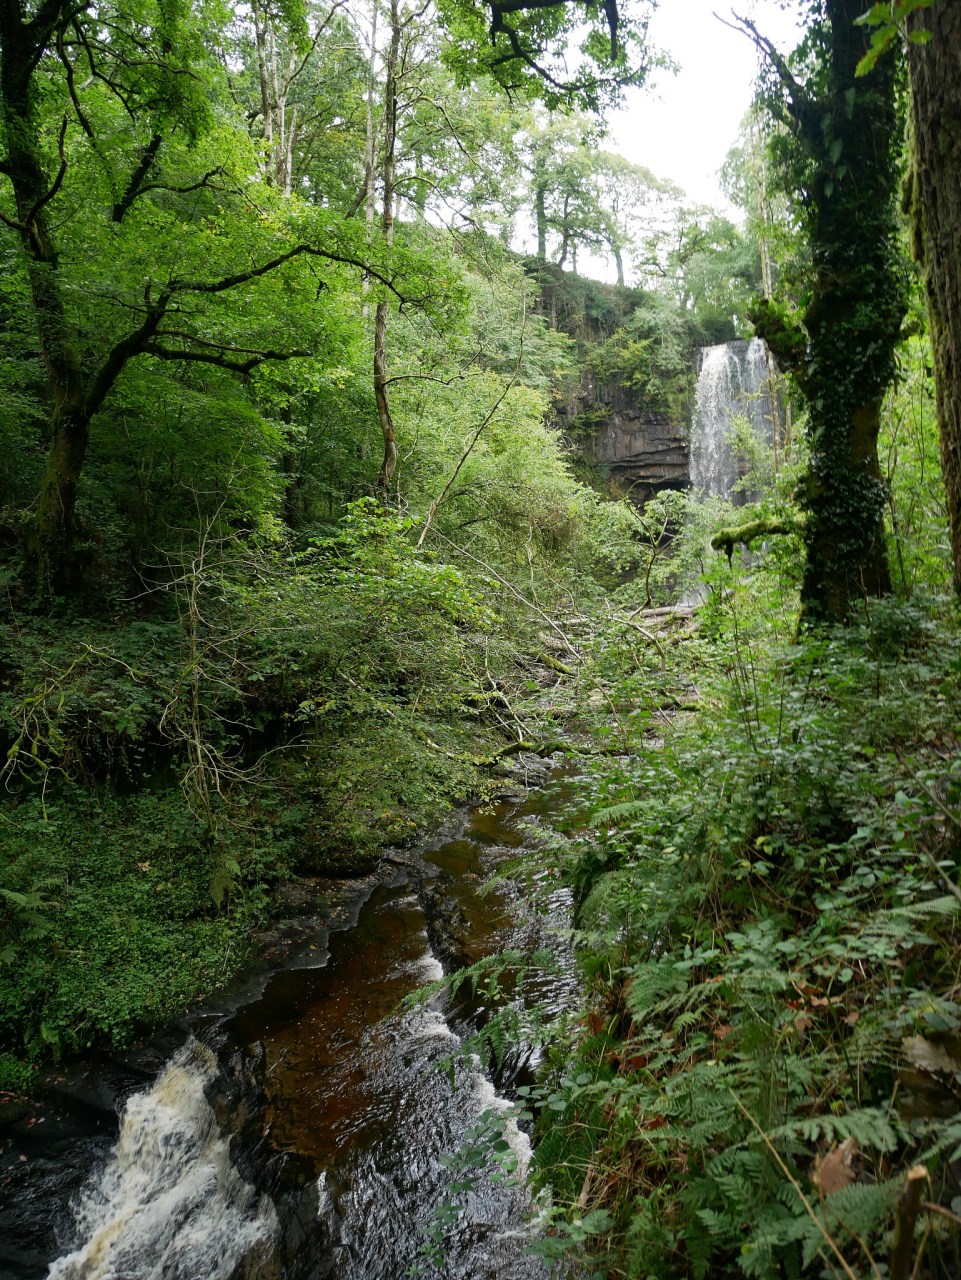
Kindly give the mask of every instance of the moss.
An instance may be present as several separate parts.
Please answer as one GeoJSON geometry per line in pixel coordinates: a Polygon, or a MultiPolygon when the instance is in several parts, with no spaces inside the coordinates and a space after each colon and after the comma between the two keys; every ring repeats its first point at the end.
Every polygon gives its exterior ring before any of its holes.
{"type": "Polygon", "coordinates": [[[791,516],[781,517],[771,516],[757,519],[738,526],[729,526],[718,531],[711,539],[711,547],[717,551],[725,551],[730,562],[736,545],[749,546],[760,539],[799,532],[804,527],[797,517],[791,516]]]}

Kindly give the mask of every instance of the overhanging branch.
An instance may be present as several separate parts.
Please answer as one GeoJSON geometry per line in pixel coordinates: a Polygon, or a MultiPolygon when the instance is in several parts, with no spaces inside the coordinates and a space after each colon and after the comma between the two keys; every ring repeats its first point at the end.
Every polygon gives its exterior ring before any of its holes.
{"type": "Polygon", "coordinates": [[[148,342],[142,349],[142,353],[167,361],[204,363],[246,376],[261,364],[268,362],[283,362],[298,358],[310,358],[313,353],[308,351],[288,351],[284,352],[268,350],[251,353],[247,360],[233,360],[227,353],[232,350],[241,352],[245,349],[224,347],[220,349],[200,350],[185,348],[176,349],[165,347],[155,342],[148,342]]]}
{"type": "Polygon", "coordinates": [[[214,294],[224,292],[266,275],[299,256],[305,255],[356,267],[386,287],[402,303],[413,301],[403,294],[390,279],[379,272],[361,259],[305,244],[301,244],[257,267],[212,281],[173,281],[169,287],[171,293],[189,292],[214,294]]]}

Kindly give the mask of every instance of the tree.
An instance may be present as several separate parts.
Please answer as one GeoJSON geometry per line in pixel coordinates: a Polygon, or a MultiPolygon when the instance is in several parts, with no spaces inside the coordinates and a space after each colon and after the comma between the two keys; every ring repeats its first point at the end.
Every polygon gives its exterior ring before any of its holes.
{"type": "Polygon", "coordinates": [[[756,241],[728,219],[709,206],[691,206],[677,203],[669,220],[659,219],[644,240],[640,264],[643,277],[669,292],[683,309],[691,313],[700,330],[702,343],[711,344],[730,340],[737,336],[739,320],[746,316],[748,301],[761,284],[760,264],[756,241]]]}
{"type": "Polygon", "coordinates": [[[274,288],[273,277],[300,297],[321,296],[309,261],[365,263],[348,231],[314,219],[286,220],[266,199],[259,207],[249,182],[252,156],[239,154],[228,127],[217,127],[210,100],[216,96],[215,66],[192,10],[151,1],[92,12],[58,0],[45,0],[31,15],[19,0],[0,8],[0,121],[3,149],[0,168],[6,190],[0,220],[15,234],[43,362],[49,415],[49,443],[32,525],[24,541],[34,580],[58,590],[77,586],[83,566],[77,552],[77,495],[93,424],[132,361],[142,359],[222,369],[244,380],[265,363],[315,356],[317,320],[291,324],[291,309],[274,288]],[[285,341],[276,341],[284,315],[285,341]],[[57,216],[69,201],[70,219],[57,216]]]}
{"type": "Polygon", "coordinates": [[[564,267],[570,257],[576,258],[577,248],[597,249],[603,241],[597,177],[596,153],[606,127],[594,118],[579,114],[571,116],[552,114],[544,118],[534,117],[523,135],[522,147],[525,152],[529,197],[533,210],[537,241],[537,257],[542,262],[548,261],[549,239],[555,240],[556,265],[564,267]]]}
{"type": "Polygon", "coordinates": [[[232,95],[260,146],[261,170],[266,180],[288,194],[295,188],[318,203],[346,210],[356,205],[362,180],[358,167],[362,148],[360,109],[364,58],[344,11],[345,0],[306,7],[306,12],[291,15],[259,0],[235,18],[235,36],[230,55],[223,58],[232,95]]]}
{"type": "Polygon", "coordinates": [[[916,10],[908,16],[908,62],[910,74],[914,148],[912,170],[918,248],[923,261],[928,302],[943,469],[947,501],[955,590],[961,596],[961,8],[950,0],[938,0],[923,12],[916,10]]]}
{"type": "Polygon", "coordinates": [[[649,0],[637,0],[622,9],[613,0],[467,0],[438,0],[438,11],[450,37],[444,57],[463,85],[483,76],[490,77],[510,93],[541,97],[549,108],[578,105],[594,112],[618,101],[625,87],[641,85],[659,60],[646,36],[653,3],[649,0]],[[568,70],[568,55],[579,67],[573,77],[568,70]]]}
{"type": "Polygon", "coordinates": [[[890,589],[883,523],[885,496],[877,450],[881,403],[895,372],[895,352],[905,311],[905,282],[894,211],[899,182],[898,145],[900,136],[894,63],[879,64],[868,77],[858,78],[857,68],[868,47],[868,34],[857,24],[862,0],[815,0],[809,32],[793,68],[746,19],[739,22],[770,61],[772,80],[767,101],[787,129],[779,153],[785,183],[798,204],[811,253],[812,277],[800,328],[782,309],[762,300],[751,317],[783,367],[792,370],[809,408],[811,460],[804,490],[806,561],[801,600],[809,617],[844,621],[857,597],[883,594],[890,589]]]}
{"type": "Polygon", "coordinates": [[[619,285],[626,286],[625,255],[634,255],[643,236],[651,233],[654,225],[662,220],[671,201],[679,199],[682,193],[673,183],[658,178],[644,166],[635,165],[617,153],[601,151],[596,160],[601,210],[600,233],[614,260],[619,285]]]}

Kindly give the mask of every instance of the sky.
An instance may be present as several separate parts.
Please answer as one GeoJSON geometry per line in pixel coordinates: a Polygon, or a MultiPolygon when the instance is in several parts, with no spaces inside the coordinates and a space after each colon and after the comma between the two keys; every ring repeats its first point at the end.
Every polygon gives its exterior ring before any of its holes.
{"type": "MultiPolygon", "coordinates": [[[[740,122],[751,102],[758,63],[757,53],[748,38],[723,25],[713,13],[731,19],[732,0],[662,0],[650,27],[652,40],[681,66],[677,76],[659,72],[653,87],[632,92],[627,106],[612,121],[613,148],[635,163],[646,166],[658,177],[672,179],[694,200],[732,212],[721,191],[717,175],[727,152],[736,140],[740,122]]],[[[754,20],[759,30],[785,52],[796,45],[799,37],[794,12],[783,12],[777,0],[734,0],[735,11],[754,20]]]]}

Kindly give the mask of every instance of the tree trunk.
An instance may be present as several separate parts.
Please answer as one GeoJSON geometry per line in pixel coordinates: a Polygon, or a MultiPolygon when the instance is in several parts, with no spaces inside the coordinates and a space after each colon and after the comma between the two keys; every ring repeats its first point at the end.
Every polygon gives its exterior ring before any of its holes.
{"type": "Polygon", "coordinates": [[[56,187],[45,171],[32,79],[37,54],[30,28],[19,20],[18,6],[9,5],[0,13],[0,112],[6,144],[5,171],[13,190],[20,227],[20,240],[27,259],[32,302],[52,410],[50,444],[35,523],[24,542],[28,561],[39,584],[61,588],[71,585],[76,574],[73,540],[77,487],[85,455],[89,430],[81,365],[68,325],[60,281],[58,254],[47,215],[48,202],[56,187]]]}
{"type": "Polygon", "coordinates": [[[626,282],[623,261],[623,256],[620,248],[616,246],[612,246],[612,252],[616,266],[617,284],[621,287],[625,287],[626,282]]]}
{"type": "Polygon", "coordinates": [[[961,8],[956,0],[936,0],[931,8],[917,11],[911,19],[911,29],[928,28],[933,36],[928,43],[908,45],[915,149],[913,178],[919,247],[923,255],[935,376],[936,400],[956,594],[961,595],[961,8]]]}
{"type": "Polygon", "coordinates": [[[253,15],[263,118],[266,169],[265,178],[269,183],[274,180],[273,164],[274,160],[273,143],[274,108],[270,87],[267,16],[265,11],[256,0],[253,6],[253,15]]]}
{"type": "Polygon", "coordinates": [[[547,225],[546,202],[546,180],[538,173],[535,184],[535,217],[537,237],[537,259],[542,263],[546,262],[547,256],[547,225]]]}
{"type": "MultiPolygon", "coordinates": [[[[393,240],[398,97],[397,90],[397,77],[402,29],[397,0],[391,0],[390,16],[391,34],[386,66],[383,176],[383,203],[382,226],[385,240],[389,245],[393,240]]],[[[375,398],[384,447],[383,458],[377,481],[377,488],[383,495],[388,493],[398,457],[395,431],[389,405],[386,345],[389,302],[383,301],[377,305],[375,320],[373,375],[375,398]]]]}
{"type": "Polygon", "coordinates": [[[883,522],[886,499],[877,450],[881,403],[895,372],[894,355],[905,310],[905,275],[900,257],[895,211],[898,185],[896,155],[900,134],[895,91],[896,67],[892,59],[882,60],[869,75],[859,79],[854,72],[868,44],[868,30],[853,24],[863,11],[863,0],[827,0],[821,37],[825,88],[816,100],[792,81],[788,111],[805,167],[799,179],[814,270],[811,299],[804,315],[805,350],[793,348],[777,309],[758,306],[758,327],[784,368],[792,367],[808,404],[811,459],[803,493],[807,558],[802,586],[802,605],[808,618],[846,622],[855,601],[891,591],[883,522]]]}
{"type": "Polygon", "coordinates": [[[383,495],[388,493],[398,457],[395,431],[390,410],[387,392],[388,380],[386,354],[387,317],[389,305],[385,300],[377,304],[375,323],[374,356],[374,386],[376,403],[382,434],[384,452],[376,487],[383,495]]]}
{"type": "Polygon", "coordinates": [[[56,591],[69,590],[79,584],[82,565],[75,548],[77,494],[89,437],[90,416],[81,402],[55,411],[52,424],[52,438],[41,485],[37,516],[34,527],[27,540],[28,559],[35,563],[37,576],[44,587],[56,591]]]}

